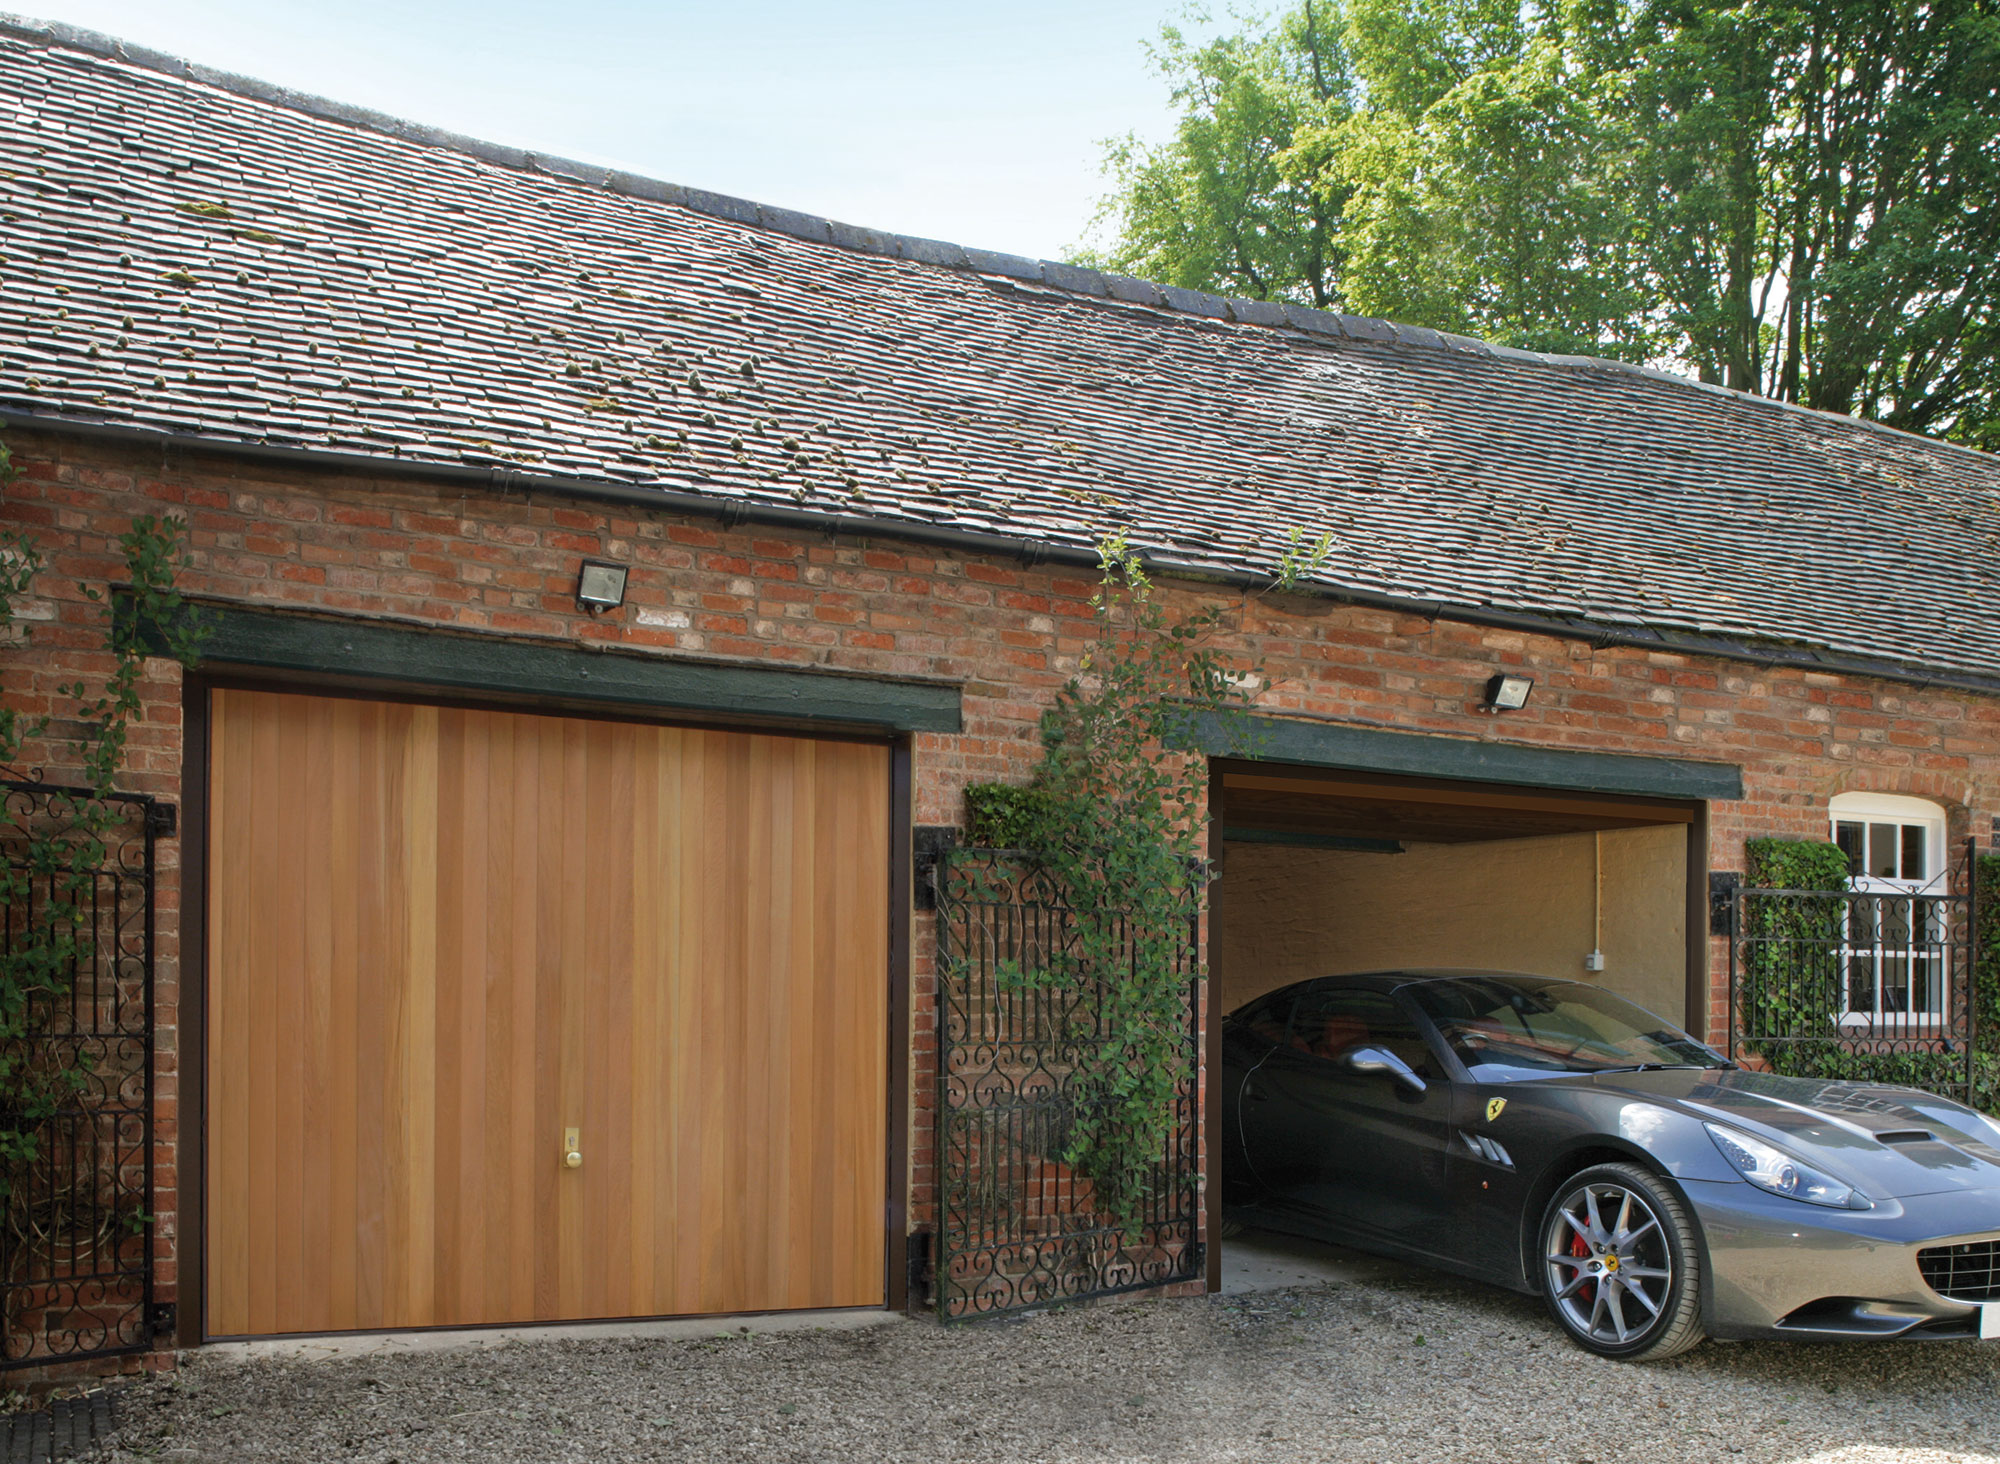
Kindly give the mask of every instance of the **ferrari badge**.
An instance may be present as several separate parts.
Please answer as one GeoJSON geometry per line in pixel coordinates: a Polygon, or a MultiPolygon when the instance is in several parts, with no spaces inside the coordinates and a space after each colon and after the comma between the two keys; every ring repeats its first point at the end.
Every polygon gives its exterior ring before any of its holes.
{"type": "Polygon", "coordinates": [[[1485,1111],[1487,1122],[1492,1123],[1498,1119],[1507,1105],[1507,1100],[1503,1097],[1495,1097],[1488,1100],[1485,1111]]]}

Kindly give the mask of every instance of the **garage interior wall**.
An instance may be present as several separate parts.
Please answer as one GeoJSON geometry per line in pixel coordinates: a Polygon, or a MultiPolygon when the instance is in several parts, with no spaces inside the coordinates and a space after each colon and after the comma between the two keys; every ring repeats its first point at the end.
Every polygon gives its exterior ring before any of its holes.
{"type": "Polygon", "coordinates": [[[1233,841],[1226,844],[1211,961],[1227,1012],[1271,989],[1314,976],[1402,967],[1485,967],[1596,981],[1678,1024],[1686,1001],[1686,827],[1678,824],[1473,843],[1408,845],[1401,855],[1233,841]],[[1586,972],[1583,957],[1592,950],[1599,839],[1601,843],[1603,974],[1586,972]]]}

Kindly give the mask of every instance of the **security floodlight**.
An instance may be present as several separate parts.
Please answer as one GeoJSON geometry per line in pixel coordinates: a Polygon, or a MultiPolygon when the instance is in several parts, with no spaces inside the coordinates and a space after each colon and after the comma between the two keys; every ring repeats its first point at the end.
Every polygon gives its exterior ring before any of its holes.
{"type": "Polygon", "coordinates": [[[1481,709],[1490,712],[1522,709],[1526,705],[1533,685],[1533,677],[1504,674],[1495,674],[1486,684],[1481,709]]]}
{"type": "Polygon", "coordinates": [[[625,594],[628,571],[627,566],[605,562],[584,561],[581,567],[577,591],[577,600],[580,606],[593,612],[603,611],[616,608],[622,604],[625,594]]]}

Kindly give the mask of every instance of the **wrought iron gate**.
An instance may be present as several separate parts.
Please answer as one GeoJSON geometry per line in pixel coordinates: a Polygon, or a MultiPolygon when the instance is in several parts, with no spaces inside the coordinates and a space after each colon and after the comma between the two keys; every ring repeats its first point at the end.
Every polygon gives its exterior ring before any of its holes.
{"type": "Polygon", "coordinates": [[[1174,1130],[1151,1174],[1136,1226],[1128,1231],[1097,1205],[1093,1183],[1062,1160],[1079,1107],[1088,1103],[1108,1042],[1100,995],[1021,982],[1009,973],[1041,967],[1070,937],[1070,913],[1050,881],[1026,855],[952,849],[931,867],[940,945],[937,1117],[939,1208],[934,1300],[946,1318],[994,1314],[1200,1277],[1206,1260],[1198,1229],[1200,1194],[1197,1070],[1201,1035],[1198,902],[1191,901],[1183,965],[1187,995],[1174,1130]]]}
{"type": "Polygon", "coordinates": [[[12,961],[26,953],[28,932],[53,918],[75,933],[74,959],[27,1002],[23,1034],[0,1045],[8,1074],[48,1074],[46,1116],[0,1115],[6,1126],[33,1132],[31,1153],[0,1165],[8,1188],[0,1201],[0,1368],[145,1350],[153,1337],[153,1023],[155,844],[173,810],[146,796],[120,794],[98,801],[86,790],[0,781],[7,817],[0,825],[0,851],[14,896],[0,912],[0,955],[12,961]],[[28,829],[64,842],[99,839],[104,857],[64,895],[64,877],[34,866],[28,829]]]}
{"type": "Polygon", "coordinates": [[[1729,1056],[1761,1059],[1782,1074],[1891,1083],[1922,1087],[1970,1102],[1977,1082],[1978,1013],[1976,844],[1969,840],[1948,892],[1924,893],[1737,888],[1730,907],[1729,1056]]]}

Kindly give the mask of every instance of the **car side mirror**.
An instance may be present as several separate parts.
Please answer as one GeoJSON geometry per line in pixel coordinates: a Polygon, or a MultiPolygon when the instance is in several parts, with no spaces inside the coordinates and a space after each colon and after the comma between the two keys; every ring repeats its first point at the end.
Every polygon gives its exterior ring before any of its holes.
{"type": "Polygon", "coordinates": [[[1361,1075],[1390,1077],[1399,1085],[1418,1095],[1427,1091],[1427,1084],[1406,1062],[1385,1048],[1364,1045],[1352,1048],[1340,1055],[1338,1061],[1344,1068],[1361,1075]]]}

